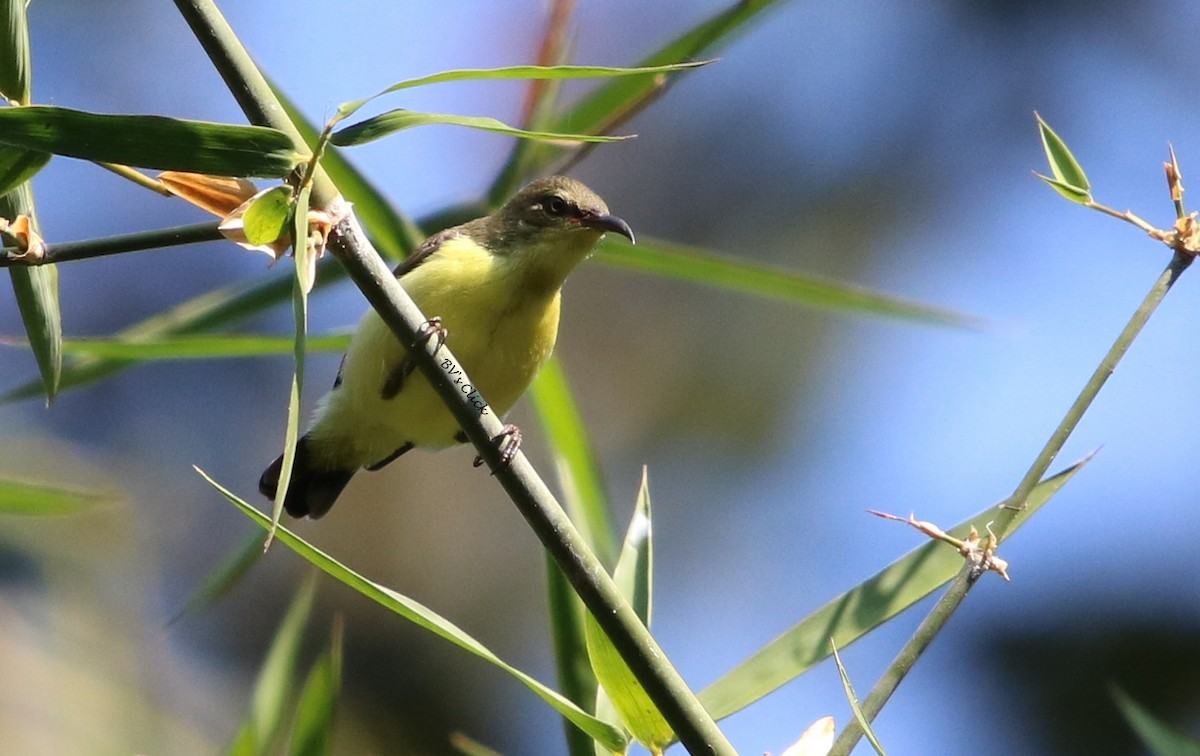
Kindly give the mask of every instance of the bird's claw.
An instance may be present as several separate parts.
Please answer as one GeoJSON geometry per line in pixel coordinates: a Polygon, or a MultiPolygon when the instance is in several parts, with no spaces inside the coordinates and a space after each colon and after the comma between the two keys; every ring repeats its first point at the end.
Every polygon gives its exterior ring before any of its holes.
{"type": "MultiPolygon", "coordinates": [[[[506,423],[501,433],[492,439],[501,453],[498,467],[505,467],[510,464],[520,448],[522,438],[520,429],[515,425],[506,423]]],[[[474,468],[484,464],[483,456],[477,456],[473,463],[474,468]]]]}
{"type": "Polygon", "coordinates": [[[436,337],[437,343],[434,352],[440,349],[445,343],[448,336],[448,331],[443,325],[440,317],[435,316],[429,318],[421,327],[416,334],[416,338],[412,346],[415,347],[426,344],[430,339],[436,337]]]}

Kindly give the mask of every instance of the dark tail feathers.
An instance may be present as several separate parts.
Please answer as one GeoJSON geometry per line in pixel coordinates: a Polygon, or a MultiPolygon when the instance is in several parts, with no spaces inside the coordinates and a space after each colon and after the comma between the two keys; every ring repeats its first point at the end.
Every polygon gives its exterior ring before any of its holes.
{"type": "MultiPolygon", "coordinates": [[[[285,511],[292,517],[318,519],[328,512],[354,474],[356,470],[321,470],[314,467],[308,446],[309,438],[305,436],[298,441],[291,479],[284,503],[285,511]]],[[[282,464],[282,455],[272,462],[263,473],[259,482],[259,490],[265,496],[273,500],[277,492],[282,464]]]]}

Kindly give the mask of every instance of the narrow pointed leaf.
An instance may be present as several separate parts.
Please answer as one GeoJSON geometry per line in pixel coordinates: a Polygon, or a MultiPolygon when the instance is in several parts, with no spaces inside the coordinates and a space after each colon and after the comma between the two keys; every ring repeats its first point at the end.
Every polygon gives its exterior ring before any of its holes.
{"type": "Polygon", "coordinates": [[[831,650],[847,700],[852,710],[853,715],[868,741],[879,756],[885,756],[885,753],[864,713],[861,708],[859,700],[847,671],[842,662],[836,646],[831,639],[831,650]]]}
{"type": "Polygon", "coordinates": [[[370,97],[342,104],[338,110],[338,119],[345,119],[368,103],[384,95],[411,88],[438,83],[469,80],[524,79],[544,80],[643,76],[669,73],[703,65],[708,61],[678,63],[670,60],[668,65],[632,68],[585,66],[518,66],[484,69],[459,69],[446,71],[399,82],[370,97]]]}
{"type": "MultiPolygon", "coordinates": [[[[612,751],[622,752],[627,744],[627,739],[620,731],[588,714],[564,697],[501,659],[475,639],[446,619],[412,599],[371,581],[360,575],[309,544],[281,525],[276,532],[276,538],[318,568],[370,599],[419,626],[502,669],[517,679],[557,711],[612,751]]],[[[272,527],[269,519],[216,482],[199,468],[195,468],[202,477],[236,507],[264,529],[272,527]]]]}
{"type": "Polygon", "coordinates": [[[74,514],[112,500],[111,496],[99,492],[62,486],[57,484],[6,479],[0,479],[0,515],[57,516],[74,514]]]}
{"type": "Polygon", "coordinates": [[[1082,168],[1061,138],[1057,135],[1039,115],[1035,113],[1044,149],[1052,174],[1058,182],[1079,192],[1086,194],[1090,192],[1090,184],[1082,168]]]}
{"type": "MultiPolygon", "coordinates": [[[[616,79],[606,82],[561,116],[555,123],[555,129],[565,128],[590,133],[600,133],[639,109],[661,92],[667,82],[663,78],[632,78],[628,79],[616,79]]],[[[638,67],[649,69],[710,53],[761,13],[777,4],[776,0],[740,0],[676,38],[642,60],[638,67]]]]}
{"type": "Polygon", "coordinates": [[[315,597],[315,580],[309,579],[301,586],[281,623],[262,666],[253,693],[250,712],[230,750],[236,756],[245,756],[268,752],[280,732],[288,710],[289,699],[294,688],[299,653],[304,631],[315,597]]]}
{"type": "MultiPolygon", "coordinates": [[[[56,396],[61,382],[62,362],[62,325],[58,294],[58,271],[55,265],[14,266],[9,269],[14,294],[41,377],[41,388],[49,403],[56,396]]],[[[29,217],[37,230],[36,218],[30,184],[24,183],[0,198],[0,216],[10,220],[23,215],[29,217]]]]}
{"type": "Polygon", "coordinates": [[[1093,199],[1089,191],[1070,185],[1056,179],[1034,172],[1035,176],[1043,181],[1054,189],[1061,195],[1067,199],[1078,204],[1085,205],[1093,199]]]}
{"type": "MultiPolygon", "coordinates": [[[[414,250],[425,237],[418,225],[395,207],[393,203],[352,164],[341,151],[328,145],[321,156],[321,165],[342,194],[354,207],[355,214],[370,237],[373,244],[386,260],[397,263],[414,250]]],[[[319,132],[277,86],[272,87],[292,122],[296,125],[310,150],[315,147],[319,132]]]]}
{"type": "MultiPolygon", "coordinates": [[[[673,740],[674,733],[594,618],[588,613],[585,628],[587,646],[593,669],[603,691],[597,697],[597,713],[602,716],[609,704],[623,723],[637,740],[653,750],[663,748],[673,740]]],[[[652,556],[651,504],[646,469],[643,475],[635,507],[613,578],[617,587],[648,628],[651,620],[652,556]]]]}
{"type": "MultiPolygon", "coordinates": [[[[828,656],[830,638],[842,649],[922,599],[957,575],[962,569],[962,556],[942,542],[930,542],[913,551],[853,589],[833,600],[788,630],[700,693],[700,701],[714,718],[720,719],[738,711],[803,673],[828,656]]],[[[1041,482],[1031,494],[1026,508],[1016,515],[1008,535],[1025,523],[1083,467],[1086,459],[1041,482]]],[[[986,532],[986,524],[996,517],[996,508],[990,507],[949,531],[954,537],[963,538],[974,524],[978,532],[986,532]]]]}
{"type": "Polygon", "coordinates": [[[38,173],[50,160],[51,154],[47,152],[33,151],[0,144],[0,195],[6,194],[38,173]]]}
{"type": "Polygon", "coordinates": [[[616,267],[703,284],[754,295],[774,298],[812,307],[943,325],[964,326],[975,325],[975,319],[960,313],[879,292],[860,286],[756,263],[722,257],[706,250],[676,244],[656,239],[640,239],[637,246],[606,239],[597,259],[616,267]]]}
{"type": "Polygon", "coordinates": [[[364,144],[403,130],[424,125],[455,125],[527,139],[562,142],[614,142],[630,138],[621,136],[594,136],[579,134],[530,131],[510,126],[494,118],[428,113],[397,109],[360,122],[335,132],[330,142],[337,146],[348,146],[364,144]]]}
{"type": "Polygon", "coordinates": [[[584,539],[603,565],[615,565],[616,551],[610,514],[600,477],[599,467],[582,418],[575,402],[561,361],[553,354],[540,371],[531,388],[530,394],[544,433],[549,442],[560,484],[563,489],[565,506],[584,539]]]}
{"type": "Polygon", "coordinates": [[[1111,684],[1109,691],[1126,721],[1135,732],[1145,748],[1156,756],[1200,756],[1200,741],[1177,730],[1155,716],[1139,704],[1119,687],[1111,684]]]}
{"type": "MultiPolygon", "coordinates": [[[[624,77],[607,80],[549,123],[550,130],[568,130],[593,134],[606,133],[628,120],[662,95],[670,84],[679,80],[680,75],[647,77],[624,77]]],[[[733,38],[764,11],[779,4],[776,0],[737,0],[727,8],[693,27],[643,59],[639,65],[644,68],[696,59],[712,53],[733,38]]],[[[566,149],[546,143],[527,143],[520,152],[514,152],[489,191],[490,202],[497,204],[528,179],[562,157],[566,149]]],[[[574,146],[581,154],[592,145],[574,146]]]]}
{"type": "Polygon", "coordinates": [[[343,637],[341,623],[337,622],[334,626],[329,649],[319,657],[307,677],[296,708],[296,721],[292,734],[290,752],[293,756],[326,756],[332,753],[333,732],[342,672],[343,637]]]}
{"type": "MultiPolygon", "coordinates": [[[[295,336],[211,333],[205,334],[166,335],[144,338],[110,337],[88,337],[68,338],[63,341],[63,353],[68,356],[82,356],[112,360],[149,361],[163,360],[245,358],[250,357],[293,355],[295,350],[295,336]]],[[[307,352],[343,353],[349,345],[351,334],[343,331],[308,336],[306,342],[307,352]]],[[[27,340],[0,336],[0,346],[24,347],[28,344],[27,340]]]]}
{"type": "Polygon", "coordinates": [[[307,332],[307,295],[313,284],[315,261],[315,251],[308,242],[307,217],[310,188],[306,187],[300,191],[294,209],[292,234],[294,254],[294,265],[293,308],[295,331],[293,356],[295,367],[290,393],[281,465],[266,546],[270,545],[277,529],[291,481],[295,461],[301,421],[301,402],[304,380],[307,332]]]}
{"type": "Polygon", "coordinates": [[[0,109],[0,143],[87,160],[166,170],[184,171],[236,177],[283,177],[302,159],[287,134],[269,128],[205,122],[148,115],[105,115],[49,106],[26,106],[0,109]]]}
{"type": "Polygon", "coordinates": [[[222,559],[206,576],[202,584],[192,595],[181,609],[167,624],[173,624],[184,618],[193,616],[214,603],[229,592],[249,571],[258,561],[264,552],[262,547],[263,537],[258,531],[252,531],[239,545],[222,559]]]}
{"type": "Polygon", "coordinates": [[[7,0],[3,5],[3,18],[0,18],[0,51],[0,95],[21,105],[29,104],[31,96],[31,55],[26,11],[27,3],[16,0],[7,0]]]}

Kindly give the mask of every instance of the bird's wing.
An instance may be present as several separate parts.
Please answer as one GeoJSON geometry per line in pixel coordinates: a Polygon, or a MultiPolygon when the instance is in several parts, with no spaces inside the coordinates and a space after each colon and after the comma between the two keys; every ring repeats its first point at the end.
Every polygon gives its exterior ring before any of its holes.
{"type": "MultiPolygon", "coordinates": [[[[448,239],[458,235],[461,231],[456,227],[443,230],[432,235],[419,245],[412,253],[399,263],[393,271],[394,276],[398,279],[411,271],[430,258],[442,243],[448,239]]],[[[415,368],[415,364],[410,364],[412,360],[406,359],[396,369],[384,388],[384,398],[392,398],[397,394],[402,386],[404,377],[415,368]]],[[[339,388],[342,382],[342,374],[345,363],[344,354],[333,384],[334,389],[339,388]]]]}

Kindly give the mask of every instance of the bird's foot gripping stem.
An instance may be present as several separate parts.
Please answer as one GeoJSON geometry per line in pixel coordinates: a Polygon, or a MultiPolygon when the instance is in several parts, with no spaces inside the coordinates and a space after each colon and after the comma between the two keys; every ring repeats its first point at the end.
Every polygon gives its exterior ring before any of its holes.
{"type": "Polygon", "coordinates": [[[437,344],[435,350],[435,352],[444,345],[448,336],[448,331],[443,325],[440,317],[435,316],[429,318],[421,327],[418,331],[412,346],[414,349],[427,343],[431,339],[436,337],[437,344]]]}
{"type": "MultiPolygon", "coordinates": [[[[519,450],[522,439],[520,428],[512,424],[505,424],[501,433],[492,439],[501,453],[499,467],[508,466],[519,450]]],[[[474,468],[484,464],[483,456],[477,456],[473,463],[474,468]]]]}

